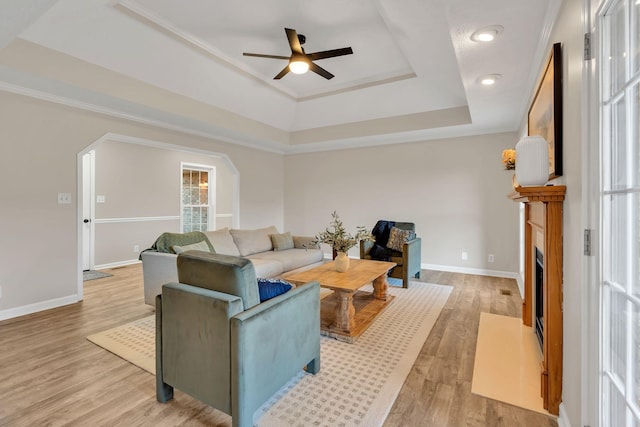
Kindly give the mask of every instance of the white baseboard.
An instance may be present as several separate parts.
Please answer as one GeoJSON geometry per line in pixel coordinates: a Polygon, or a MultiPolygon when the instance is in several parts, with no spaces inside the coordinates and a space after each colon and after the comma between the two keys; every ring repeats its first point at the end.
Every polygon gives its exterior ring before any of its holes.
{"type": "Polygon", "coordinates": [[[2,310],[0,310],[0,321],[31,314],[38,312],[76,303],[79,301],[78,296],[74,294],[68,296],[40,302],[18,307],[2,310]]]}
{"type": "Polygon", "coordinates": [[[562,402],[559,406],[559,415],[557,420],[558,426],[559,427],[571,427],[571,425],[568,417],[566,411],[565,407],[563,403],[562,402]]]}
{"type": "Polygon", "coordinates": [[[453,266],[449,266],[429,264],[421,264],[422,269],[460,273],[487,276],[506,278],[510,278],[518,280],[519,274],[514,272],[510,272],[494,270],[481,269],[461,267],[453,266]]]}
{"type": "Polygon", "coordinates": [[[524,282],[523,275],[522,275],[518,273],[516,279],[517,283],[520,293],[521,298],[525,299],[524,298],[524,282]]]}
{"type": "Polygon", "coordinates": [[[97,270],[106,269],[124,266],[136,264],[141,263],[141,261],[137,259],[131,259],[133,260],[128,260],[111,263],[103,264],[94,266],[94,270],[97,270]]]}

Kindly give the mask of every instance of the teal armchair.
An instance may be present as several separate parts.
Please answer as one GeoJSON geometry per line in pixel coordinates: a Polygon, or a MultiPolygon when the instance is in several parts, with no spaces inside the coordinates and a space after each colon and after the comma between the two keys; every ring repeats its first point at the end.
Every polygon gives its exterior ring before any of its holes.
{"type": "Polygon", "coordinates": [[[253,425],[254,412],[271,396],[306,366],[306,372],[314,374],[320,370],[320,310],[319,283],[313,282],[301,285],[281,295],[261,303],[253,264],[245,258],[189,250],[177,256],[178,283],[165,284],[156,299],[156,392],[159,403],[172,399],[174,387],[232,416],[232,427],[249,427],[253,425]]]}
{"type": "Polygon", "coordinates": [[[402,279],[403,287],[408,288],[411,278],[419,278],[421,271],[421,238],[415,235],[415,224],[410,222],[398,222],[385,220],[381,220],[376,223],[371,232],[376,242],[360,240],[360,258],[364,259],[395,262],[396,266],[388,272],[389,277],[402,279]],[[401,246],[397,248],[389,248],[388,245],[391,233],[393,228],[411,232],[411,238],[403,242],[401,246]]]}

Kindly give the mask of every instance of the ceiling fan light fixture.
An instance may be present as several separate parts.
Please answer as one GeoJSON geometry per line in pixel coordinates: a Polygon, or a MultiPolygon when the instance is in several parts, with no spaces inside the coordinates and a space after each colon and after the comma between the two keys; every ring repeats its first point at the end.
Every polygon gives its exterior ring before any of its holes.
{"type": "Polygon", "coordinates": [[[484,27],[474,32],[471,36],[471,40],[478,42],[489,42],[494,40],[497,36],[501,34],[504,29],[501,25],[493,25],[492,26],[484,27]]]}
{"type": "Polygon", "coordinates": [[[274,80],[280,80],[290,72],[297,74],[303,74],[309,71],[313,72],[328,80],[333,79],[334,75],[315,63],[315,61],[330,58],[353,54],[352,47],[347,47],[310,53],[306,53],[301,45],[305,43],[306,37],[301,34],[297,34],[296,29],[285,28],[285,30],[291,51],[291,56],[274,55],[266,54],[243,52],[243,56],[288,60],[288,64],[274,77],[274,80]]]}
{"type": "Polygon", "coordinates": [[[290,71],[296,74],[302,74],[306,73],[309,69],[309,64],[307,61],[300,59],[294,59],[296,60],[292,60],[289,64],[289,67],[290,71]]]}

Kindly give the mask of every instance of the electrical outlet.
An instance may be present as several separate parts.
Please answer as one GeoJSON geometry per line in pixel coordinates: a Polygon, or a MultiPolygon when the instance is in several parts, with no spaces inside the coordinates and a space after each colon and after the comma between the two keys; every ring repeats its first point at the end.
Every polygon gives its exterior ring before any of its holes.
{"type": "Polygon", "coordinates": [[[106,196],[102,195],[97,195],[96,198],[96,203],[106,203],[106,196]]]}
{"type": "Polygon", "coordinates": [[[489,254],[488,257],[488,261],[489,263],[493,263],[494,261],[494,254],[489,254]]]}
{"type": "Polygon", "coordinates": [[[71,196],[72,198],[71,193],[58,193],[58,204],[70,204],[72,203],[71,196]]]}
{"type": "Polygon", "coordinates": [[[461,255],[461,260],[466,261],[468,260],[468,253],[463,251],[461,255]]]}
{"type": "Polygon", "coordinates": [[[134,253],[136,253],[140,252],[139,245],[134,245],[133,250],[134,253]]]}

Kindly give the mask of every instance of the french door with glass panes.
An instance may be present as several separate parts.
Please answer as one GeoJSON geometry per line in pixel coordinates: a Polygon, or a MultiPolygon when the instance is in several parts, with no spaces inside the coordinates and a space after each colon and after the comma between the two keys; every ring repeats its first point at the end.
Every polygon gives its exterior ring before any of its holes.
{"type": "Polygon", "coordinates": [[[600,154],[602,171],[600,191],[601,220],[600,343],[600,424],[604,427],[640,427],[640,186],[640,0],[612,0],[603,2],[597,24],[601,35],[598,55],[601,79],[600,112],[602,123],[600,154]]]}
{"type": "Polygon", "coordinates": [[[181,174],[181,228],[183,232],[198,231],[205,231],[215,229],[215,168],[206,166],[183,164],[181,174]]]}

